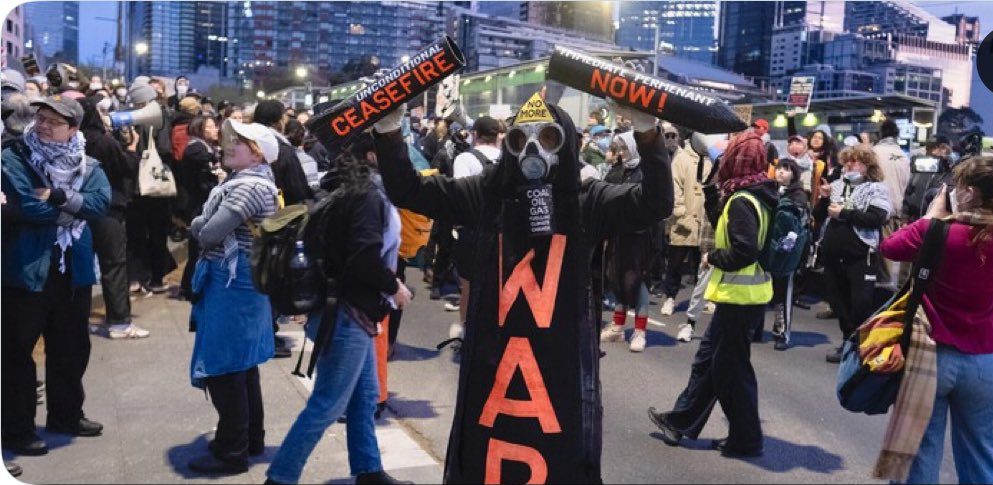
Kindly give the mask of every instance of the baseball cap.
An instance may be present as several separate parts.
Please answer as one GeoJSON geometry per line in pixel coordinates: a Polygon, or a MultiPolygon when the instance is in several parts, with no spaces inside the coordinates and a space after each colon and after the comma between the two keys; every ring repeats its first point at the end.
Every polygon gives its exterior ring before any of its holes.
{"type": "Polygon", "coordinates": [[[763,119],[760,118],[753,121],[751,124],[752,127],[758,127],[762,128],[766,130],[769,130],[769,124],[767,120],[763,119]]]}
{"type": "Polygon", "coordinates": [[[610,131],[604,126],[602,125],[593,125],[589,130],[590,137],[591,136],[596,136],[602,133],[610,131]]]}
{"type": "Polygon", "coordinates": [[[482,136],[496,136],[500,133],[506,132],[502,123],[498,120],[489,116],[482,116],[473,123],[472,130],[482,136]]]}
{"type": "Polygon", "coordinates": [[[40,107],[46,107],[52,109],[67,120],[74,126],[79,126],[84,116],[84,111],[82,106],[75,100],[69,97],[61,95],[55,95],[31,102],[31,106],[40,107]]]}
{"type": "Polygon", "coordinates": [[[226,139],[230,136],[232,132],[254,142],[258,145],[262,152],[266,162],[271,163],[277,160],[279,148],[278,142],[270,129],[262,124],[256,123],[242,123],[229,118],[225,120],[222,126],[222,134],[224,134],[226,139]]]}
{"type": "Polygon", "coordinates": [[[271,125],[281,120],[285,111],[285,107],[282,102],[275,100],[265,100],[258,103],[253,114],[253,121],[260,123],[267,126],[271,125]]]}
{"type": "Polygon", "coordinates": [[[789,137],[788,142],[789,143],[791,143],[795,141],[801,142],[806,144],[807,142],[806,138],[800,135],[793,135],[789,137]]]}

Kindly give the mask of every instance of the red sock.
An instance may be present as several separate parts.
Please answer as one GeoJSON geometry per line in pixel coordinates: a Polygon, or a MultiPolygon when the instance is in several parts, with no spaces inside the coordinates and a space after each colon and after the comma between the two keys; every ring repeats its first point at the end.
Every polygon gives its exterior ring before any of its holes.
{"type": "Polygon", "coordinates": [[[648,318],[647,316],[639,316],[635,315],[635,328],[639,330],[646,330],[647,326],[648,318]]]}
{"type": "Polygon", "coordinates": [[[626,311],[615,310],[613,318],[614,325],[621,326],[625,326],[626,316],[626,311]]]}

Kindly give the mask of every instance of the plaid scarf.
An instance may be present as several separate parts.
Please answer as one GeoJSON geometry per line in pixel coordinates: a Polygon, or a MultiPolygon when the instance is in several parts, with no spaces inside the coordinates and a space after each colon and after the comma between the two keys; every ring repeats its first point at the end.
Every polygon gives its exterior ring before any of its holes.
{"type": "Polygon", "coordinates": [[[937,385],[937,356],[936,345],[930,336],[931,326],[921,304],[918,308],[914,319],[910,345],[906,357],[904,373],[883,441],[882,447],[872,474],[872,478],[905,482],[932,416],[937,385]]]}
{"type": "Polygon", "coordinates": [[[993,211],[986,209],[978,208],[971,211],[966,211],[955,213],[952,217],[953,220],[965,224],[975,226],[987,226],[993,224],[993,211]]]}
{"type": "MultiPolygon", "coordinates": [[[[87,176],[87,169],[85,150],[85,138],[80,130],[73,138],[64,143],[42,141],[37,134],[34,123],[30,123],[25,129],[23,139],[30,151],[29,164],[39,173],[45,176],[51,187],[69,192],[79,192],[87,176]]],[[[66,273],[65,253],[75,240],[80,238],[86,225],[83,219],[74,218],[57,228],[56,244],[61,248],[60,273],[66,273]]]]}

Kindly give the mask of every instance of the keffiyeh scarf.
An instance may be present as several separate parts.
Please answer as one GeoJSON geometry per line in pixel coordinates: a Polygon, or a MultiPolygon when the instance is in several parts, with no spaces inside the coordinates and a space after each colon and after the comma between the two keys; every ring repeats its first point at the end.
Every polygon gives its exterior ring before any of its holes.
{"type": "MultiPolygon", "coordinates": [[[[871,205],[886,211],[888,217],[893,214],[893,209],[889,199],[889,192],[885,185],[880,182],[864,182],[848,187],[843,180],[836,180],[831,184],[832,190],[831,201],[843,204],[845,209],[852,209],[866,212],[871,205]]],[[[852,225],[853,229],[861,240],[874,250],[878,249],[880,241],[880,230],[873,228],[864,228],[852,225]]],[[[827,223],[830,224],[832,219],[829,218],[827,223]]]]}
{"type": "MultiPolygon", "coordinates": [[[[31,153],[29,162],[36,171],[46,177],[52,188],[64,190],[67,194],[79,193],[88,174],[85,151],[85,139],[82,132],[77,132],[73,138],[64,143],[42,141],[38,136],[33,123],[25,128],[23,138],[31,153]]],[[[60,272],[64,274],[66,270],[65,253],[75,240],[80,238],[86,225],[85,220],[73,218],[59,224],[56,243],[61,248],[60,272]]]]}

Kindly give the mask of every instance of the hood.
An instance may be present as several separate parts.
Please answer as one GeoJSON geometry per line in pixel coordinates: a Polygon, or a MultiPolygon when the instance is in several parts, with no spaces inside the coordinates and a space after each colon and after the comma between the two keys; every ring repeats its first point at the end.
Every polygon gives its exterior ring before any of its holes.
{"type": "Polygon", "coordinates": [[[779,199],[778,184],[773,180],[769,180],[742,188],[741,190],[749,192],[753,195],[767,207],[771,209],[776,207],[779,199]]]}
{"type": "MultiPolygon", "coordinates": [[[[547,107],[555,120],[562,127],[565,139],[562,147],[558,153],[558,163],[552,171],[550,179],[556,194],[569,194],[577,195],[579,188],[579,169],[578,138],[574,123],[567,113],[556,105],[548,103],[547,107]]],[[[497,190],[500,197],[513,197],[523,180],[518,159],[501,146],[501,155],[500,160],[495,171],[498,184],[491,186],[491,190],[497,190]]]]}
{"type": "Polygon", "coordinates": [[[80,125],[80,131],[98,131],[102,133],[106,132],[106,127],[96,107],[96,103],[100,100],[98,95],[78,100],[84,111],[84,115],[80,125]]]}

